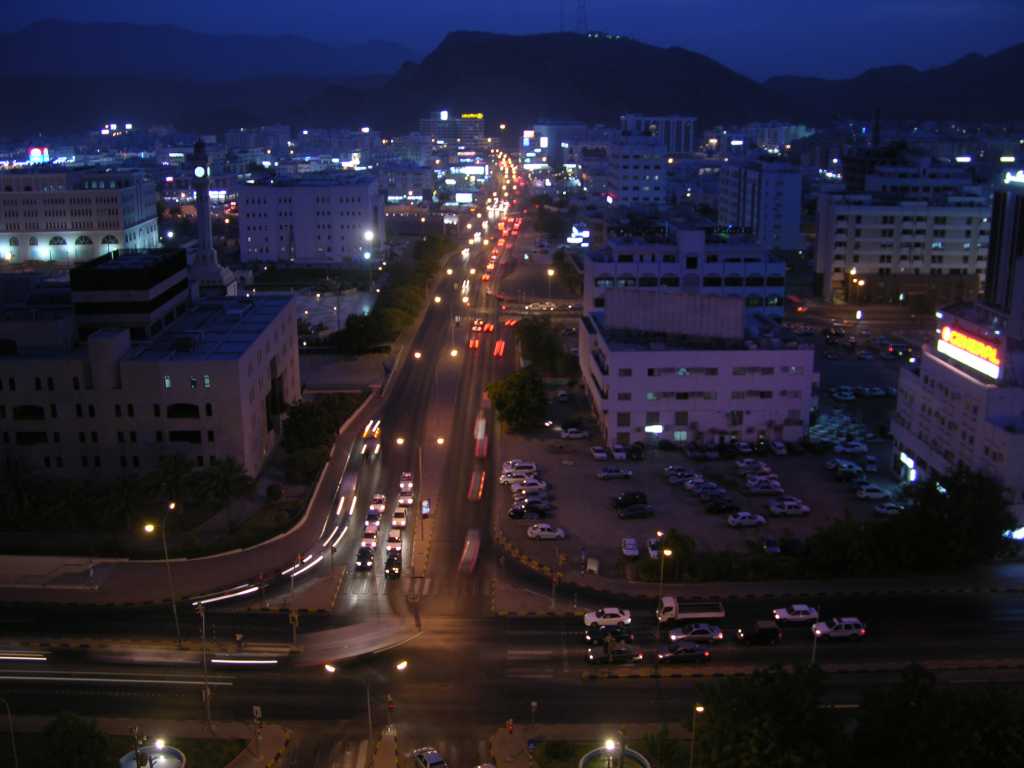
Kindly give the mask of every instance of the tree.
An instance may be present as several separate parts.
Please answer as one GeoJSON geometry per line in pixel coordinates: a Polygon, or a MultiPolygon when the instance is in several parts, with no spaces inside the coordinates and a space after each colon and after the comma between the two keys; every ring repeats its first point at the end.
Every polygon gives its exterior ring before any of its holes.
{"type": "Polygon", "coordinates": [[[521,320],[516,327],[516,333],[522,347],[523,357],[545,373],[553,376],[566,375],[575,368],[571,358],[564,352],[561,341],[550,320],[543,317],[528,317],[521,320]]]}
{"type": "Polygon", "coordinates": [[[43,733],[43,740],[47,746],[45,760],[41,765],[51,766],[58,765],[68,768],[92,768],[110,763],[110,744],[106,735],[99,730],[94,720],[81,718],[71,713],[62,713],[49,723],[43,733]]]}
{"type": "Polygon", "coordinates": [[[525,431],[539,426],[546,412],[546,401],[544,396],[543,381],[534,367],[530,366],[516,372],[505,378],[488,385],[487,393],[500,418],[512,431],[525,431]]]}
{"type": "Polygon", "coordinates": [[[699,714],[695,745],[698,765],[726,768],[814,768],[823,765],[835,766],[841,763],[843,736],[835,719],[820,706],[824,680],[822,671],[815,667],[798,667],[791,670],[774,667],[757,671],[749,677],[727,679],[702,689],[703,714],[699,714]]]}

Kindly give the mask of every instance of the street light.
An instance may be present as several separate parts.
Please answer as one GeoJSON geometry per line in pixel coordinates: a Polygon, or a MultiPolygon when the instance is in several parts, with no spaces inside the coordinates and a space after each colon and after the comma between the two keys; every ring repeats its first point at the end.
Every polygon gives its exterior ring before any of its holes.
{"type": "Polygon", "coordinates": [[[408,660],[400,660],[395,666],[396,671],[404,671],[408,668],[409,664],[408,660]]]}
{"type": "MultiPolygon", "coordinates": [[[[659,574],[659,595],[658,604],[660,607],[663,594],[664,568],[665,561],[673,554],[671,549],[664,548],[659,550],[660,555],[659,574]]],[[[659,621],[656,626],[657,634],[657,639],[660,640],[660,632],[661,622],[659,621]]],[[[662,531],[658,531],[660,541],[662,531]]]]}
{"type": "Polygon", "coordinates": [[[437,445],[441,446],[445,444],[445,438],[440,436],[436,439],[436,441],[437,445]]]}
{"type": "Polygon", "coordinates": [[[449,276],[453,275],[453,269],[451,268],[447,268],[446,273],[449,276]]]}
{"type": "Polygon", "coordinates": [[[455,359],[458,355],[458,350],[454,348],[453,347],[450,351],[450,356],[455,359]]]}
{"type": "MultiPolygon", "coordinates": [[[[166,532],[168,516],[176,509],[176,503],[171,501],[159,527],[160,531],[172,605],[172,611],[175,625],[178,649],[182,647],[182,643],[180,627],[177,610],[176,599],[172,571],[170,564],[166,536],[166,532]]],[[[156,525],[150,522],[145,524],[143,529],[146,534],[152,534],[156,529],[156,525]]]]}
{"type": "Polygon", "coordinates": [[[373,242],[375,236],[373,230],[368,229],[363,232],[363,238],[365,242],[369,243],[373,242]]]}
{"type": "Polygon", "coordinates": [[[435,295],[434,299],[434,303],[436,304],[440,304],[442,300],[441,296],[439,295],[435,295]]]}
{"type": "Polygon", "coordinates": [[[555,271],[552,267],[547,269],[548,287],[548,295],[549,301],[551,298],[551,279],[555,276],[555,271]]]}
{"type": "Polygon", "coordinates": [[[696,718],[698,714],[702,714],[705,710],[704,705],[696,704],[693,711],[691,729],[690,759],[689,764],[690,768],[694,767],[696,732],[696,718]]]}
{"type": "Polygon", "coordinates": [[[422,358],[422,354],[419,350],[413,353],[414,359],[418,360],[422,358]]]}

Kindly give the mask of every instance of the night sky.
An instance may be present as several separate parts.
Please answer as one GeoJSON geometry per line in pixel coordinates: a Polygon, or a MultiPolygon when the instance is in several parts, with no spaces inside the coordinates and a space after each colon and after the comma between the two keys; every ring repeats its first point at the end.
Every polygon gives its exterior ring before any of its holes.
{"type": "MultiPolygon", "coordinates": [[[[677,45],[703,53],[757,80],[782,73],[842,77],[856,74],[869,67],[903,63],[923,67],[946,64],[970,52],[988,54],[1024,40],[1024,0],[588,0],[590,29],[622,34],[660,45],[677,45]]],[[[5,13],[6,26],[15,28],[46,17],[80,21],[118,21],[174,24],[196,30],[266,34],[291,33],[339,43],[375,39],[399,42],[422,54],[432,49],[448,30],[465,29],[518,33],[557,31],[560,0],[295,0],[274,3],[232,0],[198,3],[167,3],[145,0],[36,0],[16,4],[5,13]]],[[[575,26],[577,0],[563,0],[569,25],[575,26]]]]}

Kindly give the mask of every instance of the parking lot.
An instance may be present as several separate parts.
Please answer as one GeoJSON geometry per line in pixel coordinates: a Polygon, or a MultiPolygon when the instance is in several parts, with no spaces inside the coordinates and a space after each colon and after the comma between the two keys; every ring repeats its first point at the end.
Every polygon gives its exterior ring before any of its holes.
{"type": "MultiPolygon", "coordinates": [[[[776,456],[770,453],[756,456],[777,474],[786,495],[800,497],[810,508],[810,513],[801,517],[770,517],[767,507],[776,497],[748,494],[743,475],[737,470],[734,458],[695,462],[680,452],[649,448],[641,461],[595,460],[590,453],[593,439],[565,440],[553,428],[549,434],[530,437],[507,435],[503,439],[501,460],[516,458],[536,462],[540,477],[549,485],[553,511],[543,520],[566,531],[565,540],[528,540],[526,530],[536,519],[509,519],[507,512],[513,497],[507,485],[497,491],[498,518],[505,535],[531,557],[549,565],[559,553],[578,563],[582,553],[598,558],[602,575],[625,575],[628,560],[621,555],[622,537],[636,538],[643,558],[647,556],[645,542],[660,530],[676,529],[694,539],[699,549],[708,551],[761,549],[764,538],[805,541],[818,528],[848,516],[860,519],[871,517],[878,500],[857,499],[852,483],[840,481],[835,472],[824,467],[834,453],[776,456]],[[663,472],[668,465],[686,467],[721,485],[741,510],[764,515],[768,523],[756,528],[729,528],[726,515],[709,514],[700,500],[681,485],[669,485],[663,472]],[[612,506],[613,497],[625,491],[643,491],[655,514],[653,518],[621,520],[612,506]],[[632,470],[630,479],[598,479],[600,469],[612,466],[632,470]]],[[[813,434],[866,440],[870,455],[877,459],[877,470],[866,474],[866,480],[893,491],[895,483],[888,472],[890,445],[841,409],[825,409],[813,434]]],[[[552,417],[563,423],[570,419],[588,426],[575,393],[570,403],[552,403],[552,417]]],[[[863,463],[863,456],[843,455],[846,459],[863,463]]]]}

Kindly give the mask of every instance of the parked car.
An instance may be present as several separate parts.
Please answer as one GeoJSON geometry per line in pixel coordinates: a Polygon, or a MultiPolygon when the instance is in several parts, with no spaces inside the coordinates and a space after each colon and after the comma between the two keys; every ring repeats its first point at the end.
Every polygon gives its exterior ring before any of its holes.
{"type": "Polygon", "coordinates": [[[849,441],[843,442],[837,444],[834,449],[836,453],[857,454],[866,454],[869,449],[865,442],[854,440],[849,441]]]}
{"type": "Polygon", "coordinates": [[[771,452],[777,456],[784,456],[788,453],[786,445],[782,441],[776,440],[772,440],[769,445],[771,452]]]}
{"type": "Polygon", "coordinates": [[[531,539],[548,540],[555,540],[564,539],[566,535],[564,529],[553,526],[547,523],[537,523],[527,527],[527,537],[531,539]]]}
{"type": "Polygon", "coordinates": [[[798,499],[789,498],[787,499],[780,499],[770,503],[767,505],[770,515],[775,516],[801,516],[810,513],[810,507],[798,499]]]}
{"type": "Polygon", "coordinates": [[[619,444],[615,444],[611,446],[610,452],[613,459],[619,461],[625,461],[627,457],[625,447],[619,444]]]}
{"type": "Polygon", "coordinates": [[[857,497],[861,499],[880,500],[887,500],[890,495],[888,492],[876,485],[869,485],[858,489],[856,493],[857,497]]]}
{"type": "Polygon", "coordinates": [[[652,517],[656,514],[652,506],[645,504],[637,504],[618,510],[618,517],[621,519],[638,519],[652,517]]]}
{"type": "Polygon", "coordinates": [[[512,519],[542,519],[549,516],[550,504],[546,502],[541,502],[533,504],[524,503],[510,506],[507,513],[508,517],[512,519]]]}
{"type": "Polygon", "coordinates": [[[899,514],[906,510],[904,506],[898,503],[889,501],[879,504],[874,507],[874,513],[881,516],[894,516],[899,514]]]}
{"type": "Polygon", "coordinates": [[[598,478],[603,480],[618,479],[628,479],[632,477],[632,470],[625,468],[610,466],[600,468],[597,474],[598,478]]]}
{"type": "Polygon", "coordinates": [[[609,452],[602,446],[592,446],[590,449],[590,453],[595,460],[602,461],[607,461],[609,458],[609,452]]]}
{"type": "Polygon", "coordinates": [[[594,626],[616,626],[627,625],[631,623],[631,612],[627,609],[623,609],[616,607],[606,607],[585,613],[584,618],[584,624],[587,628],[594,626]]]}
{"type": "Polygon", "coordinates": [[[769,537],[764,537],[761,542],[761,550],[767,554],[781,554],[782,550],[781,546],[777,539],[769,537]]]}
{"type": "Polygon", "coordinates": [[[740,506],[733,501],[726,498],[713,499],[705,506],[705,510],[709,513],[714,514],[732,514],[741,510],[740,506]]]}
{"type": "Polygon", "coordinates": [[[615,496],[612,500],[613,507],[617,509],[624,508],[635,505],[647,503],[647,494],[642,491],[626,491],[615,496]]]}
{"type": "Polygon", "coordinates": [[[421,515],[422,518],[426,518],[430,516],[431,512],[431,503],[430,499],[422,499],[420,507],[421,515]]]}
{"type": "Polygon", "coordinates": [[[534,477],[512,483],[511,489],[514,494],[533,490],[547,490],[548,484],[544,481],[534,477]]]}
{"type": "Polygon", "coordinates": [[[538,469],[536,463],[520,459],[510,459],[503,462],[502,471],[505,472],[519,471],[531,473],[536,473],[538,469]]]}
{"type": "Polygon", "coordinates": [[[632,537],[626,537],[621,540],[621,551],[624,557],[631,558],[639,557],[640,553],[640,550],[636,539],[632,537]]]}
{"type": "Polygon", "coordinates": [[[727,520],[729,527],[755,527],[765,525],[767,521],[762,515],[742,511],[729,516],[727,520]]]}
{"type": "Polygon", "coordinates": [[[814,608],[806,604],[793,604],[772,610],[773,618],[777,621],[787,623],[797,623],[816,622],[818,619],[818,611],[814,608]]]}
{"type": "Polygon", "coordinates": [[[573,440],[578,439],[587,439],[590,435],[590,431],[578,428],[569,428],[567,429],[562,429],[560,433],[561,438],[573,440]]]}
{"type": "Polygon", "coordinates": [[[842,618],[834,618],[826,622],[820,622],[813,624],[812,631],[815,636],[824,639],[860,639],[866,636],[867,630],[864,624],[856,617],[844,617],[842,618]]]}

